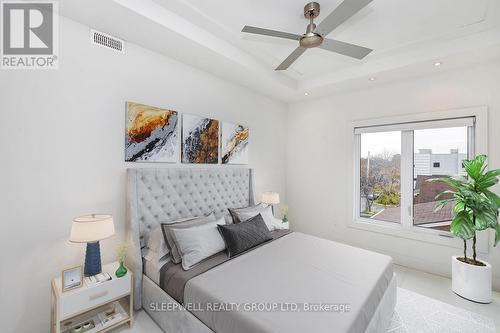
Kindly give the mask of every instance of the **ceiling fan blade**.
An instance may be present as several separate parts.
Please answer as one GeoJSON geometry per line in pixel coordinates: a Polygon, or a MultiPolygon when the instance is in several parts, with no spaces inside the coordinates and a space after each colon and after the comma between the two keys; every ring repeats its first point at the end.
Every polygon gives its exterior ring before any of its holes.
{"type": "Polygon", "coordinates": [[[374,0],[344,0],[341,4],[320,23],[317,27],[315,32],[323,36],[327,35],[340,25],[374,0]]]}
{"type": "Polygon", "coordinates": [[[242,30],[242,32],[268,36],[282,38],[294,40],[298,40],[302,37],[301,35],[284,32],[273,30],[261,28],[250,26],[244,26],[242,30]]]}
{"type": "Polygon", "coordinates": [[[362,59],[374,50],[368,48],[348,43],[331,39],[324,39],[322,45],[321,43],[320,48],[326,50],[330,51],[358,59],[362,59]]]}
{"type": "Polygon", "coordinates": [[[303,54],[306,50],[306,48],[298,47],[275,69],[276,71],[285,70],[303,54]]]}

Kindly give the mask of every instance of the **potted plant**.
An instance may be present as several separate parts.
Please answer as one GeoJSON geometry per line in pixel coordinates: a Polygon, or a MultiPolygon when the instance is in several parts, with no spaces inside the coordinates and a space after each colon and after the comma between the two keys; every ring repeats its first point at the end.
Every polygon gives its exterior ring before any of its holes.
{"type": "Polygon", "coordinates": [[[495,229],[495,247],[500,239],[500,226],[498,222],[498,214],[500,206],[500,197],[488,189],[498,183],[500,174],[500,169],[486,171],[486,155],[480,155],[472,160],[464,160],[463,165],[468,177],[452,178],[437,178],[428,180],[434,182],[443,182],[452,188],[439,194],[436,199],[446,196],[450,198],[439,201],[435,208],[436,212],[449,204],[453,204],[454,216],[450,228],[452,235],[462,238],[464,246],[463,256],[452,256],[452,290],[459,295],[470,300],[482,303],[491,303],[492,275],[492,269],[489,263],[477,259],[476,250],[476,236],[477,232],[489,229],[495,229]],[[467,241],[472,239],[472,258],[467,257],[467,241]]]}

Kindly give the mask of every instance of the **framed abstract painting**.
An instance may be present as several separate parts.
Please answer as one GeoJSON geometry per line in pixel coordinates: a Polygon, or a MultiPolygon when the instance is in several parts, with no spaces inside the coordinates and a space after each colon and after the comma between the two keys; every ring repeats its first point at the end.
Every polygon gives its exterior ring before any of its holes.
{"type": "Polygon", "coordinates": [[[126,136],[125,143],[125,160],[131,162],[169,162],[173,163],[177,161],[178,151],[178,112],[171,110],[159,108],[137,103],[127,102],[126,136]]]}
{"type": "Polygon", "coordinates": [[[248,164],[249,129],[249,128],[245,126],[224,122],[223,121],[221,131],[222,164],[248,164]]]}
{"type": "Polygon", "coordinates": [[[219,155],[219,121],[217,120],[186,114],[184,114],[182,124],[182,163],[194,163],[217,164],[219,155]]]}

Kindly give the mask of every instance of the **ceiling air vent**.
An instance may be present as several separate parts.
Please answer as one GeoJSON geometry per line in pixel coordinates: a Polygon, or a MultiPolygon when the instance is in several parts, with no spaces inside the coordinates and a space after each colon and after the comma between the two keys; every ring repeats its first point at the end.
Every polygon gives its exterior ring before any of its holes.
{"type": "Polygon", "coordinates": [[[124,47],[125,49],[125,42],[122,40],[105,33],[91,29],[90,34],[91,43],[98,46],[102,47],[124,54],[125,52],[124,47]]]}

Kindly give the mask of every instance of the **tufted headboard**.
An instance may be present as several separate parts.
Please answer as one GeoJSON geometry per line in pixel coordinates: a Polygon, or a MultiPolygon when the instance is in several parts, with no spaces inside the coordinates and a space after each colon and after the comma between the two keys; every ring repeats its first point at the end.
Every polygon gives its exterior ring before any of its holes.
{"type": "Polygon", "coordinates": [[[147,243],[151,231],[162,222],[169,222],[188,217],[200,216],[215,212],[216,216],[222,216],[228,213],[227,208],[243,207],[255,204],[252,169],[219,167],[210,169],[194,168],[141,168],[127,169],[127,193],[126,214],[127,236],[130,246],[127,258],[127,266],[134,272],[134,306],[137,310],[142,306],[141,302],[142,282],[142,261],[141,250],[147,243]]]}

